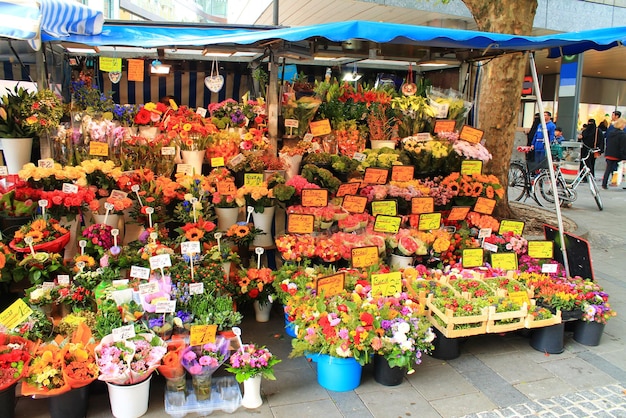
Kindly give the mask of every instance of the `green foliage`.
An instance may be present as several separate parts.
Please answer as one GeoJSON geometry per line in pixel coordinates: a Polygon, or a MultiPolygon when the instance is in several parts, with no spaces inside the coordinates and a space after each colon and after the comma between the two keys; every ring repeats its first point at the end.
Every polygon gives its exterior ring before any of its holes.
{"type": "Polygon", "coordinates": [[[0,107],[0,137],[16,138],[31,137],[35,134],[32,127],[26,123],[26,119],[29,115],[29,110],[35,100],[35,94],[21,87],[15,86],[13,90],[7,89],[7,93],[2,99],[0,107]]]}

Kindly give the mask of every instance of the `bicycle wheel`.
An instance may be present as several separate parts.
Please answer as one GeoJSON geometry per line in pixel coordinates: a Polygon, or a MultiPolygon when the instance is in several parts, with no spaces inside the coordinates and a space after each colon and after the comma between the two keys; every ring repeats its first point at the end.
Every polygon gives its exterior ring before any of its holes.
{"type": "Polygon", "coordinates": [[[598,187],[592,175],[590,173],[587,177],[588,182],[590,190],[594,198],[598,208],[601,212],[603,209],[603,204],[598,187]]]}
{"type": "Polygon", "coordinates": [[[508,174],[508,192],[509,201],[520,201],[526,193],[526,169],[521,163],[517,162],[510,163],[508,174]]]}
{"type": "MultiPolygon", "coordinates": [[[[536,178],[534,184],[534,196],[539,205],[548,208],[555,208],[555,198],[550,177],[548,173],[543,173],[536,178]]],[[[564,182],[557,178],[557,190],[560,201],[560,203],[568,203],[572,201],[572,199],[565,200],[564,197],[566,194],[565,190],[566,186],[564,182]]]]}

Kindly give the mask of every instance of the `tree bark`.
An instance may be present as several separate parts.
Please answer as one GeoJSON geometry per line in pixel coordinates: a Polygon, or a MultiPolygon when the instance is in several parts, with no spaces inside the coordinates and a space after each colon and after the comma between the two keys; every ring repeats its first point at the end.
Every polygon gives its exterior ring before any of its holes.
{"type": "MultiPolygon", "coordinates": [[[[484,130],[485,145],[494,157],[485,167],[485,172],[496,175],[503,186],[507,189],[508,173],[520,105],[521,90],[527,62],[527,55],[519,53],[514,53],[483,62],[482,88],[479,93],[478,128],[484,130]]],[[[462,0],[471,12],[479,30],[496,33],[506,33],[520,35],[530,35],[537,6],[537,0],[462,0]]],[[[496,207],[493,215],[499,218],[510,218],[512,215],[507,196],[496,207]]]]}

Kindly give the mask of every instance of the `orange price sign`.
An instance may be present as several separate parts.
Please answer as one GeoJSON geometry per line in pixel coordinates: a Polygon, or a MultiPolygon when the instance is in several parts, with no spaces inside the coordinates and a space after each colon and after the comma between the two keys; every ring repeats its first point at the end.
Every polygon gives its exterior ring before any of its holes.
{"type": "Polygon", "coordinates": [[[328,189],[303,189],[302,191],[301,202],[302,206],[307,207],[326,207],[328,204],[328,189]]]}
{"type": "Polygon", "coordinates": [[[358,191],[360,186],[360,182],[352,182],[348,183],[345,183],[340,185],[336,194],[336,197],[342,197],[346,195],[353,195],[357,194],[358,191]]]}
{"type": "Polygon", "coordinates": [[[490,199],[482,197],[479,197],[476,202],[474,206],[474,211],[480,213],[488,215],[492,214],[495,207],[496,202],[494,199],[490,199]]]}
{"type": "Polygon", "coordinates": [[[387,169],[373,168],[366,168],[365,175],[364,173],[363,183],[372,184],[387,184],[388,171],[387,169]]]}
{"type": "Polygon", "coordinates": [[[221,181],[217,183],[217,190],[219,194],[224,195],[233,196],[236,192],[237,189],[234,182],[232,181],[221,181]]]}
{"type": "Polygon", "coordinates": [[[372,286],[372,295],[392,296],[402,291],[402,283],[401,272],[397,271],[399,272],[395,272],[380,274],[372,274],[371,278],[372,286]]]}
{"type": "Polygon", "coordinates": [[[459,139],[461,139],[471,143],[478,143],[483,139],[484,131],[471,127],[467,125],[464,125],[461,130],[459,135],[459,139]]]}
{"type": "Polygon", "coordinates": [[[471,207],[468,207],[456,206],[451,209],[447,219],[450,221],[460,221],[464,220],[471,209],[471,207]]]}
{"type": "Polygon", "coordinates": [[[453,132],[455,131],[456,121],[452,120],[436,120],[434,128],[434,133],[447,132],[453,132]]]}
{"type": "Polygon", "coordinates": [[[190,340],[189,344],[192,346],[205,344],[214,342],[216,338],[217,325],[192,325],[190,331],[190,340]]]}
{"type": "Polygon", "coordinates": [[[345,276],[345,272],[336,274],[324,277],[318,279],[316,287],[317,293],[319,295],[323,293],[325,297],[329,297],[338,294],[342,293],[344,290],[345,276]]]}
{"type": "Polygon", "coordinates": [[[466,160],[461,163],[461,174],[464,175],[481,174],[483,162],[479,160],[466,160]]]}
{"type": "Polygon", "coordinates": [[[378,264],[379,260],[379,252],[377,246],[368,246],[364,247],[360,247],[354,248],[351,251],[352,268],[363,268],[368,267],[372,265],[378,264]]]}
{"type": "Polygon", "coordinates": [[[330,134],[332,131],[329,119],[325,119],[320,121],[310,122],[309,126],[312,136],[321,136],[330,134]]]}
{"type": "Polygon", "coordinates": [[[441,213],[437,212],[433,213],[427,213],[419,215],[418,230],[435,230],[440,228],[441,222],[441,213]]]}
{"type": "Polygon", "coordinates": [[[397,214],[397,202],[394,200],[383,200],[379,201],[373,201],[371,204],[372,212],[372,216],[376,216],[379,214],[383,215],[396,216],[397,214]]]}
{"type": "Polygon", "coordinates": [[[287,228],[288,233],[299,234],[309,234],[313,232],[314,228],[314,224],[315,216],[311,214],[297,214],[293,213],[288,215],[288,219],[287,228]]]}
{"type": "Polygon", "coordinates": [[[402,218],[397,216],[377,215],[375,219],[373,230],[376,232],[397,233],[399,229],[401,224],[402,218]]]}
{"type": "Polygon", "coordinates": [[[392,166],[391,181],[405,182],[410,181],[414,178],[414,174],[415,168],[414,166],[392,166]]]}
{"type": "Polygon", "coordinates": [[[411,199],[411,213],[416,214],[429,213],[434,212],[434,197],[416,197],[411,199]]]}
{"type": "Polygon", "coordinates": [[[345,210],[351,213],[362,213],[365,211],[367,203],[367,197],[363,196],[351,195],[345,195],[343,199],[342,206],[345,210]]]}
{"type": "Polygon", "coordinates": [[[89,155],[98,156],[108,156],[109,152],[109,150],[108,143],[92,141],[89,144],[89,155]]]}

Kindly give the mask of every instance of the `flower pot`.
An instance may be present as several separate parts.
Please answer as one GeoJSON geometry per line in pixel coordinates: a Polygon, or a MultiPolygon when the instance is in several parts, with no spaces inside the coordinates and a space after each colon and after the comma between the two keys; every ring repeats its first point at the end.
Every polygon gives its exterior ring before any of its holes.
{"type": "Polygon", "coordinates": [[[149,400],[150,388],[150,383],[152,375],[149,378],[139,383],[131,385],[117,385],[107,382],[112,415],[117,418],[137,418],[142,416],[147,412],[149,400]]]}
{"type": "Polygon", "coordinates": [[[562,323],[541,328],[534,329],[531,335],[530,344],[535,350],[551,354],[561,354],[564,350],[564,329],[565,325],[562,321],[562,323]]]}
{"type": "Polygon", "coordinates": [[[272,302],[265,301],[265,303],[261,303],[256,299],[253,304],[255,314],[255,318],[257,322],[268,322],[269,320],[272,306],[272,302]]]}
{"type": "Polygon", "coordinates": [[[286,334],[292,338],[296,338],[297,336],[297,332],[296,327],[294,323],[288,319],[288,314],[285,313],[285,326],[286,334]]]}
{"type": "Polygon", "coordinates": [[[317,363],[317,380],[320,385],[326,389],[333,391],[340,392],[348,391],[356,389],[360,384],[362,370],[362,366],[353,358],[343,358],[335,357],[325,354],[320,354],[311,358],[317,363]]]}
{"type": "Polygon", "coordinates": [[[217,229],[220,231],[227,231],[231,226],[236,224],[239,216],[240,209],[239,207],[227,208],[216,207],[215,210],[217,217],[217,229]]]}
{"type": "Polygon", "coordinates": [[[211,395],[212,389],[211,387],[212,383],[212,373],[206,373],[200,374],[192,375],[192,384],[194,391],[195,396],[197,401],[206,401],[211,399],[211,395]]]}
{"type": "Polygon", "coordinates": [[[33,142],[33,138],[0,138],[0,149],[2,150],[4,162],[7,168],[9,174],[17,174],[22,168],[26,164],[30,162],[33,142]]]}
{"type": "Polygon", "coordinates": [[[203,163],[206,151],[204,150],[188,151],[190,150],[181,150],[181,155],[183,164],[188,164],[192,166],[195,174],[199,175],[202,174],[203,163]]]}
{"type": "Polygon", "coordinates": [[[396,144],[395,141],[387,140],[370,140],[371,145],[371,149],[379,149],[387,147],[388,148],[395,149],[396,144]]]}
{"type": "Polygon", "coordinates": [[[0,392],[0,411],[2,411],[3,417],[9,418],[13,418],[15,415],[16,395],[15,397],[16,382],[0,392]]]}
{"type": "Polygon", "coordinates": [[[599,346],[601,338],[606,324],[601,323],[579,320],[575,322],[574,330],[573,339],[581,344],[588,346],[599,346]]]}
{"type": "Polygon", "coordinates": [[[89,384],[80,388],[74,389],[62,394],[48,398],[49,407],[49,411],[51,418],[84,418],[87,414],[89,394],[89,384]]]}
{"type": "Polygon", "coordinates": [[[395,254],[391,254],[390,260],[389,262],[389,266],[393,269],[399,270],[400,269],[404,269],[413,265],[413,257],[409,256],[404,256],[395,254]]]}
{"type": "MultiPolygon", "coordinates": [[[[71,241],[71,233],[68,233],[54,240],[38,244],[33,246],[34,252],[43,252],[60,253],[65,247],[67,250],[67,247],[71,241]]],[[[21,253],[30,253],[30,247],[27,246],[23,248],[15,246],[14,240],[9,243],[9,246],[13,251],[21,253]]]]}
{"type": "Polygon", "coordinates": [[[407,372],[407,367],[390,367],[388,360],[383,355],[375,354],[373,358],[373,376],[375,381],[386,386],[396,386],[401,384],[407,372]]]}
{"type": "Polygon", "coordinates": [[[258,375],[247,379],[243,381],[244,391],[243,397],[241,401],[241,405],[248,409],[253,409],[257,408],[261,406],[263,402],[261,395],[261,386],[262,376],[258,375]]]}
{"type": "Polygon", "coordinates": [[[252,216],[255,227],[260,229],[266,234],[261,234],[256,236],[253,241],[252,245],[256,247],[269,247],[274,245],[274,242],[272,234],[272,226],[274,218],[275,209],[274,205],[269,207],[265,207],[263,213],[255,212],[257,211],[252,212],[252,216]]]}
{"type": "Polygon", "coordinates": [[[431,356],[438,359],[445,360],[449,360],[457,358],[460,356],[460,351],[459,340],[456,338],[450,338],[446,337],[437,329],[433,327],[434,332],[436,337],[433,341],[434,350],[432,350],[431,356]]]}

